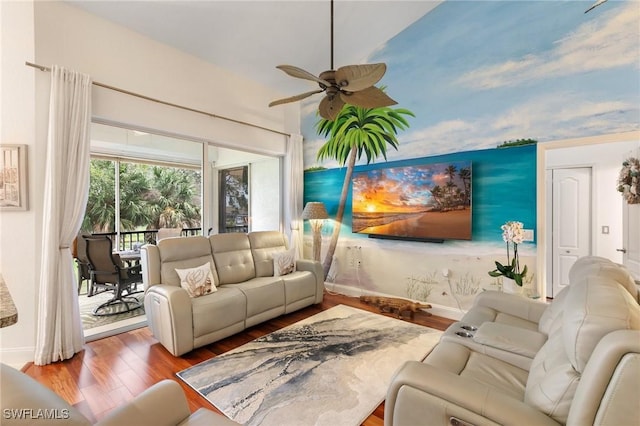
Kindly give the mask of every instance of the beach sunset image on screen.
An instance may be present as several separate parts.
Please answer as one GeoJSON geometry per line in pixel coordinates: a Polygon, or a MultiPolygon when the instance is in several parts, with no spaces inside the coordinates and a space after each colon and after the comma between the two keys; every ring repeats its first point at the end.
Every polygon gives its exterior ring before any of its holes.
{"type": "Polygon", "coordinates": [[[453,239],[470,240],[472,228],[471,201],[472,176],[471,171],[471,160],[385,168],[355,172],[352,181],[352,232],[372,235],[414,239],[453,239]]]}

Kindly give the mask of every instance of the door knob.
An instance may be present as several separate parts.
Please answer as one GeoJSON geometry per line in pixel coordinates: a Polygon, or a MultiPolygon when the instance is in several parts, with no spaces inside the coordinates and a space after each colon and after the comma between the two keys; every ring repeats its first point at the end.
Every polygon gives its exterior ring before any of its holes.
{"type": "Polygon", "coordinates": [[[628,252],[627,251],[627,250],[623,248],[621,249],[616,249],[616,251],[624,253],[628,252]]]}

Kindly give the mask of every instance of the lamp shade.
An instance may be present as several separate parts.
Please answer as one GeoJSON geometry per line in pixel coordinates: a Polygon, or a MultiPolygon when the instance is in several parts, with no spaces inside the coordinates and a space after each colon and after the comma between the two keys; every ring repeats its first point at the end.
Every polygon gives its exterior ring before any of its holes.
{"type": "Polygon", "coordinates": [[[302,218],[306,220],[313,219],[326,219],[329,217],[325,207],[322,202],[308,202],[305,206],[302,214],[302,218]]]}

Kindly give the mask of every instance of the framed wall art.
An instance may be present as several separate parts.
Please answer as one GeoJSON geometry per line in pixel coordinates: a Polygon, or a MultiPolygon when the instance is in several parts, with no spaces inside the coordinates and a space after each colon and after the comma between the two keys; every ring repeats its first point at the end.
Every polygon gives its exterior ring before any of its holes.
{"type": "Polygon", "coordinates": [[[28,210],[27,153],[27,145],[0,144],[0,210],[4,211],[17,210],[28,210]]]}

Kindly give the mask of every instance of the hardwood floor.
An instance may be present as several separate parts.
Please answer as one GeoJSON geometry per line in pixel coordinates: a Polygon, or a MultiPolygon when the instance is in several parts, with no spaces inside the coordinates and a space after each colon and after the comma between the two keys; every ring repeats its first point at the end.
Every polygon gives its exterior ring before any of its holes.
{"type": "MultiPolygon", "coordinates": [[[[69,360],[44,366],[27,365],[22,370],[56,392],[94,422],[100,419],[112,409],[124,403],[158,381],[165,379],[175,380],[182,386],[192,412],[201,407],[205,407],[217,411],[210,403],[176,377],[175,373],[242,345],[252,340],[339,304],[348,305],[378,313],[377,308],[364,304],[357,298],[326,294],[323,303],[271,320],[230,337],[190,352],[180,357],[174,357],[155,340],[147,327],[131,331],[85,344],[85,349],[69,360]]],[[[418,312],[411,322],[441,330],[455,321],[418,312]]],[[[384,415],[384,402],[375,411],[363,424],[367,426],[383,425],[384,415]]]]}

